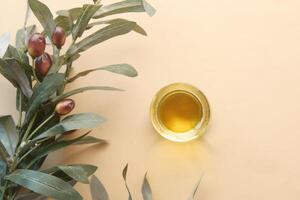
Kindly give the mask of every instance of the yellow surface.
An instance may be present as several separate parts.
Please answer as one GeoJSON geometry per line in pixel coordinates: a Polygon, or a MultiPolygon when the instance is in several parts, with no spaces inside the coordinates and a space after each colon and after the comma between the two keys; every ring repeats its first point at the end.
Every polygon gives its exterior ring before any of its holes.
{"type": "MultiPolygon", "coordinates": [[[[77,105],[75,112],[96,112],[106,117],[107,122],[93,131],[93,135],[109,140],[110,145],[103,147],[81,147],[71,148],[53,156],[47,163],[90,163],[100,166],[96,174],[107,188],[112,200],[120,200],[128,198],[121,174],[122,168],[129,162],[128,181],[135,199],[141,200],[140,189],[144,173],[148,171],[149,182],[152,186],[155,200],[186,200],[198,178],[205,173],[196,199],[205,200],[298,200],[300,195],[300,148],[299,120],[300,116],[300,0],[227,0],[193,0],[187,1],[161,0],[151,2],[159,11],[152,19],[143,14],[131,14],[126,16],[139,22],[147,31],[150,36],[144,37],[134,33],[108,41],[97,47],[86,52],[75,65],[75,72],[114,63],[130,63],[138,69],[139,77],[132,79],[103,72],[97,72],[75,82],[69,89],[89,85],[109,85],[125,89],[127,92],[91,92],[79,95],[75,98],[77,105]],[[180,144],[167,141],[154,132],[149,119],[149,105],[154,94],[163,86],[173,82],[186,82],[196,86],[205,93],[211,105],[212,115],[209,129],[202,139],[180,144]]],[[[11,0],[1,2],[0,32],[13,32],[22,25],[25,12],[25,1],[11,0]]],[[[15,91],[8,82],[0,78],[1,91],[0,114],[16,114],[14,102],[15,91]]],[[[76,6],[87,1],[75,0],[46,0],[53,10],[76,6]]],[[[76,187],[90,200],[87,184],[76,187]]]]}
{"type": "Polygon", "coordinates": [[[160,119],[164,126],[170,130],[179,133],[183,133],[192,129],[196,126],[199,122],[201,118],[201,109],[200,102],[194,97],[187,93],[182,92],[178,93],[172,94],[166,97],[162,101],[158,111],[160,119]]]}

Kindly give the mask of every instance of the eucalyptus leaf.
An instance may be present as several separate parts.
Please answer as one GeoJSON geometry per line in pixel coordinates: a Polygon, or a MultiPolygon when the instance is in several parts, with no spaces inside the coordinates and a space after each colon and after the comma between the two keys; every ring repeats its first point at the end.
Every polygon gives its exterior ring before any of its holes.
{"type": "Polygon", "coordinates": [[[92,72],[103,70],[118,74],[124,75],[130,77],[135,77],[138,75],[136,70],[130,65],[126,64],[116,64],[114,65],[110,65],[102,67],[92,69],[81,72],[76,75],[68,80],[68,82],[72,82],[79,78],[87,75],[92,72]]]}
{"type": "Polygon", "coordinates": [[[92,176],[90,185],[90,189],[92,198],[92,200],[109,200],[109,197],[107,192],[104,186],[101,182],[96,176],[92,176]]]}
{"type": "Polygon", "coordinates": [[[18,30],[16,36],[16,43],[15,41],[16,48],[21,50],[24,51],[27,49],[27,44],[26,44],[29,37],[34,33],[35,33],[36,29],[36,26],[34,25],[30,25],[32,26],[25,27],[21,29],[18,30]]]}
{"type": "Polygon", "coordinates": [[[122,175],[125,182],[125,185],[129,195],[128,200],[132,200],[132,196],[127,183],[127,176],[128,164],[126,164],[126,165],[122,172],[122,175]]]}
{"type": "Polygon", "coordinates": [[[154,15],[156,11],[155,10],[150,4],[143,0],[127,0],[119,2],[116,3],[105,6],[104,6],[98,10],[94,16],[94,18],[100,18],[111,15],[124,13],[133,12],[147,12],[148,15],[152,16],[154,15]]]}
{"type": "Polygon", "coordinates": [[[18,137],[15,124],[13,118],[10,116],[1,116],[0,119],[0,138],[1,142],[5,147],[10,156],[13,156],[18,141],[18,137]]]}
{"type": "Polygon", "coordinates": [[[146,200],[152,200],[152,191],[149,183],[147,179],[147,172],[144,177],[144,179],[141,191],[143,196],[143,199],[146,200]]]}
{"type": "Polygon", "coordinates": [[[74,145],[78,145],[89,144],[100,144],[102,143],[107,144],[107,141],[102,139],[97,138],[92,136],[88,136],[84,138],[83,138],[80,140],[74,143],[74,145]]]}
{"type": "Polygon", "coordinates": [[[6,60],[0,59],[0,73],[6,78],[16,87],[21,89],[23,94],[28,98],[30,98],[32,94],[32,91],[30,83],[25,72],[22,68],[17,61],[13,60],[6,60]]]}
{"type": "Polygon", "coordinates": [[[84,5],[82,14],[78,19],[73,29],[73,39],[75,40],[79,37],[81,37],[87,26],[89,22],[97,10],[102,6],[98,5],[95,5],[91,4],[89,5],[84,5]]]}
{"type": "Polygon", "coordinates": [[[5,33],[1,35],[0,38],[0,58],[2,58],[6,51],[9,45],[10,41],[10,35],[9,33],[5,33]]]}
{"type": "Polygon", "coordinates": [[[68,55],[71,56],[84,51],[90,48],[91,47],[114,37],[126,34],[133,30],[136,26],[136,22],[126,21],[122,21],[120,22],[111,24],[99,30],[94,33],[83,39],[79,42],[72,45],[67,52],[68,55]]]}
{"type": "Polygon", "coordinates": [[[69,184],[54,176],[37,171],[22,169],[18,169],[20,170],[17,170],[13,173],[7,176],[6,175],[6,179],[11,181],[26,188],[42,195],[54,198],[58,200],[81,200],[83,199],[79,193],[69,184]]]}
{"type": "Polygon", "coordinates": [[[61,121],[61,122],[54,126],[49,129],[35,138],[36,139],[38,139],[46,137],[50,137],[67,132],[69,131],[81,129],[86,129],[93,128],[102,123],[106,120],[103,118],[96,114],[92,113],[78,113],[80,114],[76,114],[68,116],[61,121]]]}
{"type": "Polygon", "coordinates": [[[71,165],[69,166],[58,166],[59,169],[75,180],[82,183],[88,184],[89,182],[88,177],[93,174],[97,169],[97,167],[96,166],[88,165],[71,165]]]}
{"type": "Polygon", "coordinates": [[[30,121],[29,120],[37,110],[38,110],[42,103],[46,102],[51,96],[53,94],[64,84],[64,74],[57,73],[55,74],[51,74],[45,77],[43,81],[40,85],[38,85],[28,103],[28,109],[26,115],[26,122],[30,121]]]}
{"type": "Polygon", "coordinates": [[[52,99],[52,102],[57,102],[61,100],[69,97],[86,91],[97,90],[102,90],[119,91],[123,91],[123,90],[107,86],[88,86],[90,87],[86,87],[75,89],[71,91],[65,93],[61,95],[56,97],[57,98],[52,99]]]}
{"type": "Polygon", "coordinates": [[[28,0],[29,5],[32,11],[43,27],[48,38],[51,38],[52,31],[53,31],[56,25],[51,12],[49,8],[44,4],[37,0],[28,0]]]}

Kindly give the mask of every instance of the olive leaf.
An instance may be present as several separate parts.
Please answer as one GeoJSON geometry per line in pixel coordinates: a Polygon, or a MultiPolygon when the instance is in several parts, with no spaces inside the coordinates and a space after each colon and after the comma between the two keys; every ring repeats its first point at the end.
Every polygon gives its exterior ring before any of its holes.
{"type": "Polygon", "coordinates": [[[81,72],[76,75],[68,80],[68,82],[72,82],[79,78],[87,75],[92,72],[97,71],[98,71],[102,70],[107,71],[118,74],[124,75],[130,77],[135,77],[138,75],[136,70],[130,65],[126,64],[117,64],[113,65],[110,65],[102,67],[92,69],[81,72]]]}
{"type": "Polygon", "coordinates": [[[57,26],[62,27],[64,30],[67,36],[68,35],[70,34],[73,27],[73,21],[69,18],[71,17],[65,16],[59,15],[61,16],[57,16],[54,21],[55,21],[56,25],[57,26]]]}
{"type": "Polygon", "coordinates": [[[87,136],[78,141],[72,144],[76,145],[91,144],[99,144],[104,143],[102,144],[107,144],[107,141],[102,139],[91,136],[87,136]]]}
{"type": "Polygon", "coordinates": [[[20,194],[16,197],[16,200],[46,200],[47,198],[48,197],[43,196],[40,194],[32,192],[26,192],[28,193],[20,194]]]}
{"type": "Polygon", "coordinates": [[[132,198],[127,182],[127,175],[128,165],[127,163],[122,172],[122,174],[125,184],[126,188],[129,195],[128,200],[132,200],[132,198]]]}
{"type": "Polygon", "coordinates": [[[28,0],[29,5],[32,11],[43,27],[47,36],[51,39],[51,35],[56,25],[51,12],[49,8],[44,4],[37,0],[28,0]]]}
{"type": "Polygon", "coordinates": [[[71,56],[86,50],[93,46],[112,38],[118,36],[123,35],[130,32],[131,31],[136,27],[136,23],[135,22],[127,21],[122,21],[120,22],[111,24],[99,30],[94,33],[83,39],[79,42],[72,45],[67,52],[68,55],[71,56]]]}
{"type": "Polygon", "coordinates": [[[27,49],[27,45],[26,44],[29,37],[31,35],[36,32],[36,26],[34,25],[33,25],[26,27],[22,28],[17,31],[15,44],[17,49],[24,51],[27,49]]]}
{"type": "Polygon", "coordinates": [[[92,200],[109,200],[109,197],[107,192],[104,186],[101,182],[96,176],[92,176],[90,186],[90,190],[92,198],[92,200]]]}
{"type": "Polygon", "coordinates": [[[93,128],[102,123],[106,120],[103,118],[96,114],[92,113],[80,113],[78,114],[70,115],[65,118],[59,123],[49,129],[35,138],[36,139],[38,139],[46,137],[51,137],[60,134],[70,131],[74,130],[83,129],[93,128]]]}
{"type": "Polygon", "coordinates": [[[7,164],[1,160],[0,161],[0,183],[2,183],[4,177],[7,173],[7,164]]]}
{"type": "Polygon", "coordinates": [[[77,7],[67,10],[60,10],[56,12],[59,16],[63,16],[70,17],[71,20],[74,21],[75,21],[82,15],[83,11],[83,7],[77,7]]]}
{"type": "Polygon", "coordinates": [[[2,58],[6,51],[9,45],[10,41],[10,35],[9,33],[5,33],[1,35],[0,38],[0,58],[2,58]]]}
{"type": "Polygon", "coordinates": [[[199,186],[203,177],[203,174],[197,183],[194,187],[192,193],[188,199],[189,200],[195,200],[195,196],[199,186]]]}
{"type": "Polygon", "coordinates": [[[73,139],[67,140],[63,140],[53,141],[52,143],[45,145],[39,147],[41,148],[39,148],[30,155],[30,159],[26,159],[29,161],[27,165],[28,169],[29,168],[34,165],[37,161],[42,158],[53,152],[61,149],[71,145],[75,143],[80,140],[86,136],[91,132],[89,131],[83,135],[73,139]]]}
{"type": "Polygon", "coordinates": [[[152,200],[152,191],[149,183],[147,179],[147,172],[144,177],[144,179],[141,191],[143,196],[143,199],[146,200],[152,200]]]}
{"type": "Polygon", "coordinates": [[[10,60],[6,60],[0,59],[0,73],[12,83],[15,87],[20,88],[23,94],[28,98],[30,98],[32,95],[32,91],[30,83],[25,72],[22,68],[17,61],[9,59],[10,60]]]}
{"type": "Polygon", "coordinates": [[[45,77],[42,83],[36,87],[31,98],[29,100],[28,105],[28,109],[26,115],[26,124],[29,120],[38,109],[41,105],[43,103],[47,101],[51,96],[54,93],[64,84],[64,74],[56,73],[58,74],[51,74],[45,77]]]}
{"type": "Polygon", "coordinates": [[[102,90],[119,91],[123,91],[123,90],[107,86],[88,86],[90,87],[86,87],[75,89],[71,91],[65,93],[52,99],[52,102],[57,102],[68,97],[81,93],[86,91],[97,90],[102,90]]]}
{"type": "Polygon", "coordinates": [[[154,15],[156,11],[155,10],[150,4],[143,0],[127,0],[123,1],[108,5],[101,8],[95,13],[94,18],[100,18],[111,15],[123,13],[134,12],[147,12],[148,15],[152,16],[154,15]]]}
{"type": "Polygon", "coordinates": [[[69,166],[58,166],[59,169],[75,180],[79,182],[88,184],[89,182],[88,177],[94,173],[97,169],[97,167],[96,166],[88,165],[71,165],[69,166]]]}
{"type": "Polygon", "coordinates": [[[9,153],[8,153],[6,148],[0,140],[0,155],[1,159],[5,161],[7,164],[8,162],[8,161],[10,157],[9,153]]]}
{"type": "Polygon", "coordinates": [[[13,116],[1,116],[0,119],[0,138],[1,142],[5,147],[10,156],[13,156],[18,141],[18,137],[16,129],[16,126],[12,117],[13,116]]]}
{"type": "Polygon", "coordinates": [[[73,22],[77,20],[82,14],[83,12],[83,8],[81,7],[77,7],[69,10],[61,10],[57,11],[58,16],[55,19],[56,25],[61,27],[64,28],[65,31],[67,35],[70,35],[72,31],[73,27],[73,22]]]}
{"type": "Polygon", "coordinates": [[[79,37],[81,37],[87,26],[90,20],[98,9],[102,6],[98,5],[95,5],[91,4],[93,5],[84,5],[82,14],[77,20],[72,32],[73,32],[73,40],[75,40],[79,37]]]}
{"type": "Polygon", "coordinates": [[[18,169],[20,170],[17,170],[13,173],[5,177],[5,179],[22,186],[37,193],[60,200],[81,200],[83,199],[79,193],[68,183],[54,176],[37,171],[22,169],[18,169]]]}
{"type": "MultiPolygon", "coordinates": [[[[97,25],[110,24],[121,22],[133,22],[125,19],[120,18],[116,18],[116,19],[107,20],[103,21],[99,21],[93,22],[87,25],[86,29],[90,29],[95,26],[97,25]]],[[[140,26],[136,23],[135,27],[133,28],[133,32],[134,31],[145,36],[147,36],[147,34],[145,30],[140,26]]],[[[135,23],[134,21],[133,23],[135,23]]]]}

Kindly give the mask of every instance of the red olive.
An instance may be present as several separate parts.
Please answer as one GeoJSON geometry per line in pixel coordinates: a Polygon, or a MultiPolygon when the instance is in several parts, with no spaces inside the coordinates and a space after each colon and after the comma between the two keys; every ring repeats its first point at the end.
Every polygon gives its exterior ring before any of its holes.
{"type": "Polygon", "coordinates": [[[28,51],[30,55],[34,58],[41,56],[44,52],[46,47],[46,42],[45,38],[42,34],[36,33],[32,35],[31,36],[28,41],[28,51]]]}
{"type": "Polygon", "coordinates": [[[43,77],[45,77],[49,71],[52,65],[52,60],[49,54],[47,53],[45,53],[35,59],[35,69],[38,75],[39,75],[43,77]]]}
{"type": "Polygon", "coordinates": [[[52,34],[52,41],[55,46],[59,49],[61,49],[61,48],[65,43],[66,39],[66,35],[64,29],[62,27],[58,26],[54,29],[54,30],[52,34]]]}
{"type": "Polygon", "coordinates": [[[60,115],[65,115],[69,113],[73,110],[75,106],[75,102],[71,99],[65,99],[61,101],[56,105],[55,110],[55,112],[60,115]]]}

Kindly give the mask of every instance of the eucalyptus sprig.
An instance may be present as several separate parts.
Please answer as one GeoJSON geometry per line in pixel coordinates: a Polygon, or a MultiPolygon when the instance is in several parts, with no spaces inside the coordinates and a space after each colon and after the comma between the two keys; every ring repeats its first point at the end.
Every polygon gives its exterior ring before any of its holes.
{"type": "Polygon", "coordinates": [[[85,184],[89,183],[89,177],[97,170],[96,166],[84,164],[53,166],[47,169],[40,168],[50,153],[60,150],[71,145],[105,143],[104,140],[90,136],[88,131],[84,134],[71,139],[65,137],[66,133],[81,129],[92,129],[104,122],[103,117],[93,113],[78,113],[70,115],[75,106],[74,100],[70,99],[73,95],[91,90],[102,90],[121,91],[117,88],[106,86],[90,86],[79,88],[66,92],[64,90],[65,86],[90,73],[103,70],[131,77],[137,76],[136,70],[128,64],[117,64],[89,69],[74,75],[70,73],[74,63],[84,51],[107,40],[133,31],[143,35],[147,34],[136,22],[118,18],[108,20],[103,18],[129,12],[146,12],[150,15],[154,15],[155,9],[144,0],[126,0],[108,5],[102,5],[100,1],[94,0],[93,4],[86,4],[81,7],[58,11],[55,16],[45,4],[37,0],[28,0],[28,9],[26,13],[24,27],[17,31],[15,46],[9,44],[9,38],[7,33],[0,38],[0,72],[16,89],[16,108],[19,113],[16,124],[12,116],[0,116],[0,200],[32,200],[45,199],[49,197],[60,200],[80,200],[84,198],[72,187],[78,182],[85,184]],[[27,19],[31,10],[41,24],[42,30],[38,31],[36,24],[27,26],[27,19]],[[85,30],[96,29],[92,34],[83,37],[85,30]],[[71,38],[71,43],[68,47],[65,43],[67,37],[71,38]],[[52,52],[45,52],[47,44],[52,48],[52,52]],[[62,47],[66,51],[61,51],[62,47]]]}

